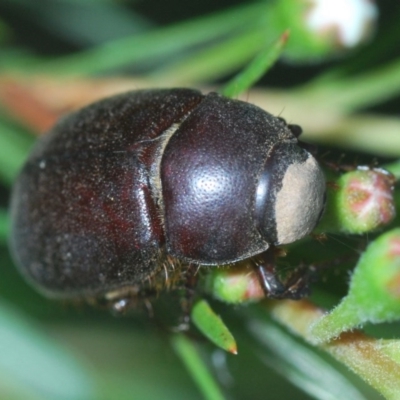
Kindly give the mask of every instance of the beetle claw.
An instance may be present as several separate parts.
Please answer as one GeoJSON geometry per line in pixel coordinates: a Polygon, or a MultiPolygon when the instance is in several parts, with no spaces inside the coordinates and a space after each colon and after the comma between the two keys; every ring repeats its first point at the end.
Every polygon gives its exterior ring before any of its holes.
{"type": "Polygon", "coordinates": [[[271,299],[284,299],[299,300],[309,295],[310,291],[309,284],[315,273],[314,269],[310,269],[304,265],[297,269],[296,269],[286,282],[281,281],[277,272],[272,250],[269,250],[264,253],[254,262],[260,283],[267,297],[271,299]]]}

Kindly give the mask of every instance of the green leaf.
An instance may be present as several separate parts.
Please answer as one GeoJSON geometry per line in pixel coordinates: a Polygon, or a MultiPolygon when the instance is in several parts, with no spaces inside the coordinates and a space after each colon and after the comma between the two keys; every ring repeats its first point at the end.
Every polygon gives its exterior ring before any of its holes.
{"type": "MultiPolygon", "coordinates": [[[[61,0],[49,2],[43,7],[30,0],[19,1],[18,10],[30,16],[30,21],[35,23],[47,30],[51,32],[53,36],[57,36],[72,44],[80,46],[98,44],[105,41],[137,33],[150,25],[145,19],[128,8],[118,2],[108,1],[79,1],[61,0]]],[[[3,0],[10,8],[16,3],[12,0],[3,0]]]]}
{"type": "Polygon", "coordinates": [[[16,126],[0,118],[0,177],[5,183],[10,184],[12,183],[26,158],[35,140],[34,136],[31,136],[16,126]]]}
{"type": "Polygon", "coordinates": [[[352,383],[318,354],[308,348],[300,342],[295,340],[287,332],[276,325],[266,321],[254,321],[250,323],[249,328],[259,343],[265,348],[265,352],[257,354],[263,362],[284,376],[291,382],[309,395],[318,400],[336,400],[340,399],[367,400],[352,383]]]}
{"type": "Polygon", "coordinates": [[[333,311],[323,317],[312,326],[311,333],[314,342],[319,343],[328,341],[338,336],[345,331],[351,330],[367,322],[374,322],[392,321],[400,319],[400,228],[396,228],[382,235],[370,244],[362,256],[351,278],[349,293],[333,311]]]}
{"type": "Polygon", "coordinates": [[[220,317],[214,312],[207,301],[203,300],[199,300],[193,306],[191,314],[191,320],[195,325],[208,339],[221,348],[233,354],[237,354],[237,347],[235,339],[220,317]]]}
{"type": "Polygon", "coordinates": [[[9,37],[11,32],[9,27],[1,18],[0,20],[0,43],[3,42],[5,42],[9,37]]]}
{"type": "Polygon", "coordinates": [[[8,229],[9,224],[8,219],[8,215],[6,210],[4,209],[0,209],[0,243],[3,242],[3,243],[7,241],[8,229]]]}
{"type": "Polygon", "coordinates": [[[194,20],[177,24],[164,28],[155,29],[148,33],[126,37],[104,43],[85,51],[46,62],[39,63],[35,68],[30,67],[29,73],[39,72],[43,74],[55,74],[78,75],[101,73],[115,68],[119,68],[129,65],[152,61],[155,59],[173,55],[194,46],[230,33],[235,30],[242,29],[247,25],[253,24],[265,12],[265,4],[261,2],[239,7],[194,20]]]}
{"type": "Polygon", "coordinates": [[[378,68],[371,71],[364,72],[354,76],[344,78],[332,77],[330,80],[329,76],[319,77],[295,91],[296,95],[310,99],[318,98],[323,99],[325,107],[330,108],[339,109],[347,113],[378,104],[384,102],[400,93],[400,57],[388,63],[384,64],[378,68]]]}
{"type": "Polygon", "coordinates": [[[186,337],[180,334],[172,335],[171,343],[176,353],[185,365],[188,371],[202,392],[206,400],[222,400],[225,398],[214,380],[212,375],[203,362],[192,342],[186,337]]]}
{"type": "Polygon", "coordinates": [[[10,378],[7,382],[8,390],[12,390],[17,393],[25,391],[40,399],[81,400],[86,400],[94,398],[92,378],[84,365],[67,350],[63,348],[43,333],[33,323],[29,322],[12,309],[0,303],[0,372],[2,380],[6,377],[10,378]],[[16,385],[16,389],[11,389],[16,385]]]}
{"type": "Polygon", "coordinates": [[[269,45],[242,71],[229,82],[222,90],[222,94],[231,98],[235,98],[243,92],[247,90],[257,82],[274,64],[280,56],[289,37],[289,33],[287,30],[278,40],[275,44],[269,45]]]}
{"type": "Polygon", "coordinates": [[[400,160],[390,164],[385,165],[384,168],[385,169],[387,170],[395,176],[396,180],[400,180],[400,160]]]}
{"type": "Polygon", "coordinates": [[[212,46],[210,45],[184,57],[180,57],[177,62],[173,62],[149,75],[148,77],[153,80],[160,83],[166,82],[170,85],[179,85],[214,80],[231,72],[244,65],[262,49],[265,42],[266,33],[262,30],[258,29],[250,29],[249,31],[240,33],[212,46]]]}

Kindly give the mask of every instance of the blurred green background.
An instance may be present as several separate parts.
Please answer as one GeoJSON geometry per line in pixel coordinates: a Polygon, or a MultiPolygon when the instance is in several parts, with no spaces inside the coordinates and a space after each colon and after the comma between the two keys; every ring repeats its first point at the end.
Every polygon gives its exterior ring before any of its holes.
{"type": "MultiPolygon", "coordinates": [[[[12,75],[15,80],[35,73],[60,82],[68,76],[112,78],[116,76],[135,77],[155,85],[191,85],[199,87],[223,85],[267,45],[274,43],[287,26],[277,24],[274,2],[222,1],[184,2],[180,0],[159,1],[65,0],[0,0],[0,79],[12,75]]],[[[7,209],[11,182],[34,140],[30,128],[9,112],[4,95],[0,110],[0,399],[81,399],[144,399],[202,399],[203,395],[171,346],[171,334],[161,327],[141,309],[126,317],[117,318],[104,311],[45,299],[34,291],[18,274],[7,249],[7,209]]],[[[334,162],[341,160],[351,164],[394,161],[400,154],[400,49],[399,4],[388,0],[378,1],[379,18],[377,31],[369,43],[339,55],[318,57],[305,55],[301,60],[285,55],[258,83],[266,103],[276,98],[279,103],[273,111],[304,128],[305,138],[319,145],[319,154],[334,162]],[[353,131],[358,133],[350,140],[349,133],[353,131]],[[298,114],[301,121],[292,119],[298,114]]],[[[217,381],[226,399],[378,399],[382,397],[353,374],[326,355],[293,337],[269,318],[258,305],[232,307],[215,302],[214,307],[223,316],[238,342],[239,354],[235,356],[226,354],[198,336],[193,339],[202,361],[217,381]]],[[[347,237],[330,235],[327,242],[307,240],[292,246],[282,266],[332,259],[338,256],[356,256],[372,237],[347,237]]],[[[348,262],[332,268],[314,288],[314,302],[330,306],[346,293],[349,271],[355,262],[348,262]]],[[[398,337],[398,324],[383,324],[366,330],[378,337],[398,337]]],[[[154,307],[163,315],[170,298],[162,296],[154,307]]]]}

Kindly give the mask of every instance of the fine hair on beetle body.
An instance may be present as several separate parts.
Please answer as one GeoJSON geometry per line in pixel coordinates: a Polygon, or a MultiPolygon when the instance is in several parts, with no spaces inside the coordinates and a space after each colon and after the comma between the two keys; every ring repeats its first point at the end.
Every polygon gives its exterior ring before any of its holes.
{"type": "Polygon", "coordinates": [[[316,159],[297,141],[302,129],[247,102],[229,99],[215,93],[203,94],[197,90],[176,88],[133,91],[104,99],[64,117],[44,138],[40,139],[25,164],[13,188],[11,207],[12,225],[10,243],[13,256],[21,272],[29,282],[45,295],[58,298],[105,299],[112,304],[130,304],[129,298],[182,285],[194,270],[235,264],[246,259],[257,272],[266,296],[278,298],[300,298],[306,291],[291,279],[288,287],[279,280],[274,261],[274,247],[298,240],[312,232],[320,217],[325,203],[325,179],[316,159]]]}

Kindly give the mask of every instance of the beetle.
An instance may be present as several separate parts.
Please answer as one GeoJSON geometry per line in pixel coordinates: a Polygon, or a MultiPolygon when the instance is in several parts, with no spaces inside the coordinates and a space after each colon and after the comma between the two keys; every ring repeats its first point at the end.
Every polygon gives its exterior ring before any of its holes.
{"type": "Polygon", "coordinates": [[[138,296],[168,280],[165,276],[180,276],[192,266],[207,268],[236,263],[248,259],[257,271],[267,297],[297,298],[302,296],[301,290],[292,290],[280,282],[275,271],[272,253],[273,247],[296,241],[310,233],[316,225],[323,211],[326,186],[324,176],[316,160],[298,141],[301,129],[246,102],[229,99],[215,93],[203,94],[197,90],[176,88],[132,91],[101,100],[61,119],[49,133],[39,140],[25,164],[14,185],[11,202],[11,251],[18,267],[27,280],[46,295],[60,298],[105,299],[114,305],[138,296]]]}

